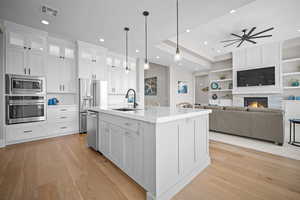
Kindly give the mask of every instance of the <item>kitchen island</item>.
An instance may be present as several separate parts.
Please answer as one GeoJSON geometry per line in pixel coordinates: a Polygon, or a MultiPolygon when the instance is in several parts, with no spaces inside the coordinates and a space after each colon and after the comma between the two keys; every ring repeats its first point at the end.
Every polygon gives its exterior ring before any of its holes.
{"type": "Polygon", "coordinates": [[[91,111],[99,113],[98,144],[98,150],[147,191],[147,200],[169,200],[210,164],[209,149],[209,124],[208,116],[211,110],[173,109],[166,107],[155,107],[141,110],[123,111],[105,108],[92,108],[91,111]]]}

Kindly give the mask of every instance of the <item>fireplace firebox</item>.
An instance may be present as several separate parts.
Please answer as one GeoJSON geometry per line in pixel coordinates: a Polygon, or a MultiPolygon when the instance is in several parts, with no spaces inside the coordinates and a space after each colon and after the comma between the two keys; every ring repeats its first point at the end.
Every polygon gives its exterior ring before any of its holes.
{"type": "Polygon", "coordinates": [[[263,108],[268,108],[268,97],[244,97],[244,106],[246,107],[263,108]]]}

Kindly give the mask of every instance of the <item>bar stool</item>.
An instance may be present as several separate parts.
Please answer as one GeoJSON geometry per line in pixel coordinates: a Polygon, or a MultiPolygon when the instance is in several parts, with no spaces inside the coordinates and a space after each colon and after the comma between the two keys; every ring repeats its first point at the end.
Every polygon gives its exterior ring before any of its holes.
{"type": "Polygon", "coordinates": [[[295,136],[296,132],[295,131],[295,126],[296,124],[300,124],[300,119],[289,119],[290,125],[290,137],[289,144],[299,147],[300,147],[300,142],[296,141],[295,136]],[[293,137],[293,141],[292,139],[293,137]]]}

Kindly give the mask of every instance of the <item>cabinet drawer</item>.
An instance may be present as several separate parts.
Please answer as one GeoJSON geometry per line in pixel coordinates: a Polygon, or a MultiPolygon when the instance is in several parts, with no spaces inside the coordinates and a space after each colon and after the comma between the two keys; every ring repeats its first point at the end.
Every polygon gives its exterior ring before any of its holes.
{"type": "Polygon", "coordinates": [[[23,124],[21,125],[11,125],[6,127],[6,139],[8,142],[20,140],[24,140],[34,138],[42,137],[47,135],[47,132],[43,129],[45,129],[45,125],[43,124],[29,124],[23,125],[23,124]]]}
{"type": "Polygon", "coordinates": [[[107,114],[101,114],[100,117],[100,119],[112,124],[118,125],[120,127],[133,131],[138,131],[140,124],[140,123],[135,120],[128,119],[121,117],[114,116],[107,114]]]}
{"type": "Polygon", "coordinates": [[[66,133],[70,132],[74,132],[74,133],[78,132],[78,122],[77,124],[74,120],[74,122],[67,122],[53,123],[49,123],[48,127],[48,131],[49,135],[54,135],[66,133]]]}
{"type": "Polygon", "coordinates": [[[76,112],[72,112],[60,113],[62,112],[54,113],[48,113],[48,117],[47,118],[48,122],[52,123],[59,122],[60,122],[77,121],[78,119],[78,112],[74,111],[76,112]]]}

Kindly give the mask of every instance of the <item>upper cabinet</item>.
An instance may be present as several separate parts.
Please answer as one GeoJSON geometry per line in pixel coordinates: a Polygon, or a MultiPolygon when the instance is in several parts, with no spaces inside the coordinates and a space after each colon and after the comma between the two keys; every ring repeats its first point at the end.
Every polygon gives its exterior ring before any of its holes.
{"type": "Polygon", "coordinates": [[[48,45],[47,52],[48,50],[47,63],[47,81],[48,83],[47,92],[54,93],[75,93],[76,91],[75,84],[76,86],[76,66],[75,57],[76,55],[75,50],[76,50],[74,42],[64,40],[56,38],[50,37],[48,39],[48,45]]]}
{"type": "Polygon", "coordinates": [[[102,80],[107,80],[107,76],[106,59],[107,50],[103,47],[79,41],[78,42],[78,72],[79,78],[91,79],[102,80]]]}
{"type": "Polygon", "coordinates": [[[280,59],[280,43],[268,43],[270,44],[265,44],[263,45],[246,48],[239,50],[233,52],[233,67],[235,68],[260,67],[275,66],[279,64],[280,59]]]}
{"type": "Polygon", "coordinates": [[[136,60],[132,58],[129,58],[128,64],[129,68],[129,71],[126,71],[126,61],[124,56],[112,53],[109,53],[106,60],[107,67],[108,73],[109,93],[112,94],[125,94],[128,89],[133,88],[131,89],[136,89],[136,60]]]}
{"type": "Polygon", "coordinates": [[[18,25],[11,23],[7,22],[5,23],[6,29],[6,73],[9,73],[23,75],[28,75],[45,76],[45,52],[47,34],[44,32],[32,29],[24,26],[18,25]]]}

